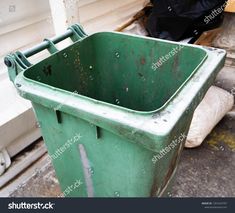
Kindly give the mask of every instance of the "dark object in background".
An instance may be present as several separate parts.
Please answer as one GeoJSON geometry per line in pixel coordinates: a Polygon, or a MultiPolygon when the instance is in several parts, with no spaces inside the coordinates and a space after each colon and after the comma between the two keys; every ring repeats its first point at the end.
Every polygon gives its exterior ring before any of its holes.
{"type": "Polygon", "coordinates": [[[147,23],[146,28],[151,37],[177,41],[185,38],[192,37],[197,37],[204,31],[219,27],[223,20],[223,11],[226,6],[227,0],[151,0],[154,6],[148,19],[147,23]]]}

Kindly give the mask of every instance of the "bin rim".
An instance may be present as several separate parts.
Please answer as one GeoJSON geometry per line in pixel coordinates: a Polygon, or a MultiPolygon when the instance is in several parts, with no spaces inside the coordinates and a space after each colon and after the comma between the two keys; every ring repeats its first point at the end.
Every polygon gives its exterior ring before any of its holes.
{"type": "MultiPolygon", "coordinates": [[[[143,115],[150,115],[163,111],[169,104],[179,93],[195,74],[200,68],[204,63],[208,57],[208,53],[207,49],[201,47],[196,45],[181,43],[172,41],[168,41],[149,37],[145,37],[140,35],[135,35],[127,34],[120,32],[104,31],[102,32],[97,32],[90,35],[88,37],[95,35],[107,33],[110,34],[119,34],[131,37],[136,37],[144,39],[156,41],[160,41],[166,43],[170,43],[175,45],[191,47],[202,50],[205,54],[203,58],[197,66],[193,71],[187,78],[177,89],[167,100],[163,105],[158,108],[154,110],[144,111],[131,109],[123,106],[117,105],[103,101],[79,94],[74,94],[74,97],[78,97],[103,104],[117,108],[117,109],[136,114],[143,115]]],[[[62,92],[68,92],[68,94],[72,94],[75,92],[67,91],[67,90],[56,87],[51,86],[47,84],[28,78],[23,74],[23,78],[27,81],[29,82],[38,84],[45,87],[55,89],[62,92]]],[[[28,72],[36,66],[38,64],[33,64],[33,65],[27,68],[23,71],[23,73],[28,72]]],[[[70,45],[64,49],[54,53],[51,56],[56,54],[60,52],[66,51],[66,49],[72,46],[70,45]]],[[[48,58],[46,58],[39,62],[39,63],[44,61],[48,58]]],[[[74,44],[83,40],[84,39],[77,41],[74,44]]]]}

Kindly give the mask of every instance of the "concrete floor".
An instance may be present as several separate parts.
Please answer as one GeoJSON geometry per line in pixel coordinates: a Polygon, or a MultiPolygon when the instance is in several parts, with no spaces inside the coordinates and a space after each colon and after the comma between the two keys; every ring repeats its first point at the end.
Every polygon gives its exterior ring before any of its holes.
{"type": "MultiPolygon", "coordinates": [[[[184,149],[180,162],[174,183],[173,184],[173,188],[169,196],[176,197],[235,197],[235,117],[226,116],[206,139],[201,147],[193,149],[184,149]]],[[[25,183],[9,194],[10,196],[17,197],[55,197],[61,195],[61,191],[53,167],[48,161],[47,156],[45,156],[37,162],[43,165],[44,169],[38,169],[33,176],[28,179],[25,183]],[[47,161],[47,166],[44,165],[47,161]]]]}
{"type": "Polygon", "coordinates": [[[226,116],[214,130],[206,139],[201,147],[194,149],[185,149],[182,154],[181,160],[177,172],[175,181],[173,185],[172,196],[175,197],[235,197],[235,119],[226,116]]]}

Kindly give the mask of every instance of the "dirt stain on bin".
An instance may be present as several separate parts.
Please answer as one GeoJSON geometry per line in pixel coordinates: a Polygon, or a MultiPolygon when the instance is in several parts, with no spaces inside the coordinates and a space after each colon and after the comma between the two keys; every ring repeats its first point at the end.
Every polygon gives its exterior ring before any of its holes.
{"type": "Polygon", "coordinates": [[[140,61],[143,66],[146,62],[146,60],[143,56],[140,60],[140,61]]]}

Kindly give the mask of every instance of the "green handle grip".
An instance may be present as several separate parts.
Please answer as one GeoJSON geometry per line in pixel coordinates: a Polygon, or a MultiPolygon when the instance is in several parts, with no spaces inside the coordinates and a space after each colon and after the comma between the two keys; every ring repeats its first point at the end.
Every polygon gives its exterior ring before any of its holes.
{"type": "Polygon", "coordinates": [[[72,41],[75,42],[87,37],[87,35],[83,30],[83,29],[79,24],[75,24],[68,28],[66,32],[62,35],[56,36],[50,39],[46,39],[41,43],[33,47],[21,52],[17,51],[14,53],[9,54],[4,58],[4,62],[5,64],[8,68],[8,72],[11,80],[14,81],[15,78],[19,73],[32,65],[27,59],[27,58],[32,56],[46,49],[52,54],[58,51],[54,44],[56,44],[70,37],[72,41]]]}

